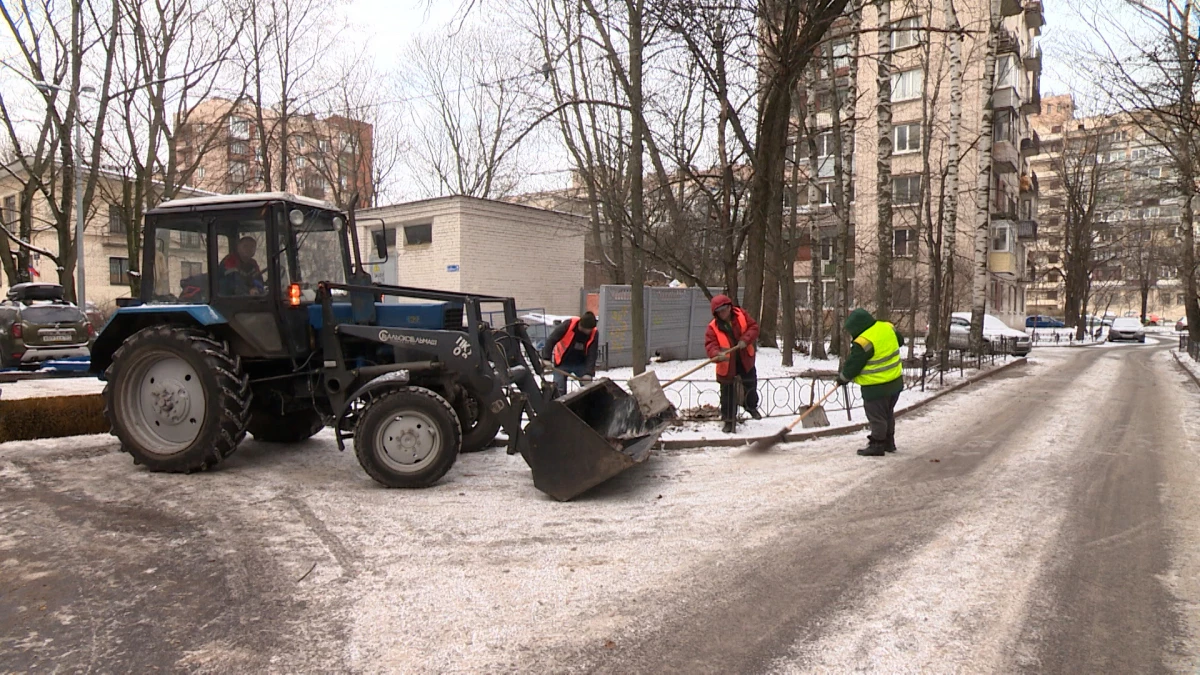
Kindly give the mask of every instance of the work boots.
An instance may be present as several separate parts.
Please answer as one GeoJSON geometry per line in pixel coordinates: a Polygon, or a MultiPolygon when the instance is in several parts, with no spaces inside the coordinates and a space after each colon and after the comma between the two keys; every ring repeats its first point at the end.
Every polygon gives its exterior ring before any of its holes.
{"type": "Polygon", "coordinates": [[[735,433],[735,422],[727,420],[724,423],[722,431],[725,433],[735,433]]]}
{"type": "Polygon", "coordinates": [[[873,442],[870,442],[867,447],[858,450],[857,454],[861,456],[866,456],[875,457],[884,456],[886,451],[887,446],[873,442]]]}
{"type": "Polygon", "coordinates": [[[746,408],[749,415],[755,420],[761,420],[762,416],[756,407],[754,408],[746,408]]]}

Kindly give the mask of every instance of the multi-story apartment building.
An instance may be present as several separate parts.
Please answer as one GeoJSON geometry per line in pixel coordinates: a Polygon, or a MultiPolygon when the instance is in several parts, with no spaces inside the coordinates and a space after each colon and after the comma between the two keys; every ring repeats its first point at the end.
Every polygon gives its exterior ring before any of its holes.
{"type": "Polygon", "coordinates": [[[1083,311],[1090,314],[1141,315],[1144,296],[1146,313],[1172,321],[1184,314],[1182,285],[1178,275],[1182,199],[1172,184],[1171,156],[1124,114],[1077,118],[1072,96],[1047,97],[1044,113],[1030,120],[1042,138],[1041,152],[1030,161],[1040,176],[1043,194],[1039,216],[1043,232],[1033,253],[1034,279],[1029,298],[1029,312],[1058,316],[1066,314],[1066,271],[1069,237],[1067,190],[1073,190],[1083,211],[1091,205],[1092,217],[1082,221],[1078,215],[1069,227],[1077,228],[1091,250],[1085,273],[1091,278],[1088,305],[1083,311]]]}
{"type": "Polygon", "coordinates": [[[268,190],[283,190],[347,206],[352,195],[358,193],[360,207],[373,205],[373,129],[370,124],[337,115],[322,118],[309,114],[292,114],[283,120],[276,110],[266,109],[259,111],[250,103],[214,98],[202,101],[190,111],[179,129],[177,147],[183,165],[199,159],[193,181],[201,189],[230,194],[268,190]],[[266,154],[262,139],[266,135],[266,154]]]}
{"type": "MultiPolygon", "coordinates": [[[[958,191],[953,309],[970,309],[980,199],[987,199],[988,227],[987,311],[1016,327],[1024,324],[1028,275],[1026,248],[1037,236],[1037,179],[1027,162],[1038,144],[1027,117],[1040,111],[1041,50],[1037,43],[1044,20],[1040,0],[1003,0],[996,71],[992,82],[983,82],[991,1],[973,0],[953,3],[957,14],[949,17],[941,0],[895,0],[890,3],[889,44],[891,68],[893,239],[884,243],[893,253],[893,322],[923,328],[930,275],[928,249],[947,229],[948,193],[958,191]],[[945,170],[950,162],[951,91],[950,40],[961,34],[962,116],[958,132],[960,157],[958,185],[948,183],[945,170]],[[991,162],[981,167],[979,147],[985,107],[990,97],[994,110],[991,162]],[[988,191],[979,190],[980,173],[985,171],[988,191]]],[[[801,305],[808,300],[812,258],[821,266],[826,299],[833,289],[833,102],[844,102],[838,110],[844,132],[843,157],[852,174],[850,304],[872,304],[879,247],[878,234],[878,18],[874,3],[865,3],[859,37],[850,36],[848,20],[833,28],[832,63],[817,64],[818,75],[803,84],[817,112],[808,114],[806,127],[818,136],[817,199],[809,199],[807,174],[799,191],[802,230],[816,217],[821,240],[800,249],[796,268],[797,296],[801,305]]],[[[806,138],[801,143],[801,157],[808,157],[806,138]]],[[[802,175],[811,163],[800,160],[802,175]]]]}

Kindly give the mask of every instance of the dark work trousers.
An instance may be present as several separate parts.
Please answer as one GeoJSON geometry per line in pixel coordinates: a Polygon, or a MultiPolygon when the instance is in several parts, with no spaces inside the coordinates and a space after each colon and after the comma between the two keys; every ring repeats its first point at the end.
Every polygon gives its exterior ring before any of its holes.
{"type": "Polygon", "coordinates": [[[742,365],[736,355],[732,355],[736,380],[720,384],[720,401],[722,421],[736,421],[738,404],[738,381],[740,381],[745,394],[743,404],[747,411],[758,408],[759,398],[757,386],[756,368],[752,368],[747,371],[742,371],[742,365]]]}
{"type": "Polygon", "coordinates": [[[900,393],[870,401],[864,401],[864,407],[870,429],[868,440],[871,445],[878,445],[886,447],[895,447],[895,419],[894,412],[900,393]]]}

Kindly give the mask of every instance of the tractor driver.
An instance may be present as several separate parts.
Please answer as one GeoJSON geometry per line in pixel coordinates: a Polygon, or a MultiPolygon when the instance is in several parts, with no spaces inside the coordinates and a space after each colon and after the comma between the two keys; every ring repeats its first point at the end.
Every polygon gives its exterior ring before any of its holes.
{"type": "Polygon", "coordinates": [[[263,295],[266,291],[261,269],[254,257],[257,247],[257,241],[251,236],[245,236],[238,240],[235,249],[228,254],[221,262],[223,273],[223,284],[228,295],[263,295]]]}

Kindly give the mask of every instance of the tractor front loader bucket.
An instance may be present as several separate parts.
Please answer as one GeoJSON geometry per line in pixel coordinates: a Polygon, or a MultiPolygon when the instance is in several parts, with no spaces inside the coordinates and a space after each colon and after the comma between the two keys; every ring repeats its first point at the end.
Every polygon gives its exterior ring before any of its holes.
{"type": "Polygon", "coordinates": [[[527,449],[522,454],[532,471],[535,487],[559,501],[568,501],[648,458],[655,443],[667,424],[662,420],[646,421],[642,416],[636,400],[609,379],[601,379],[564,397],[548,403],[526,429],[527,449]]]}

